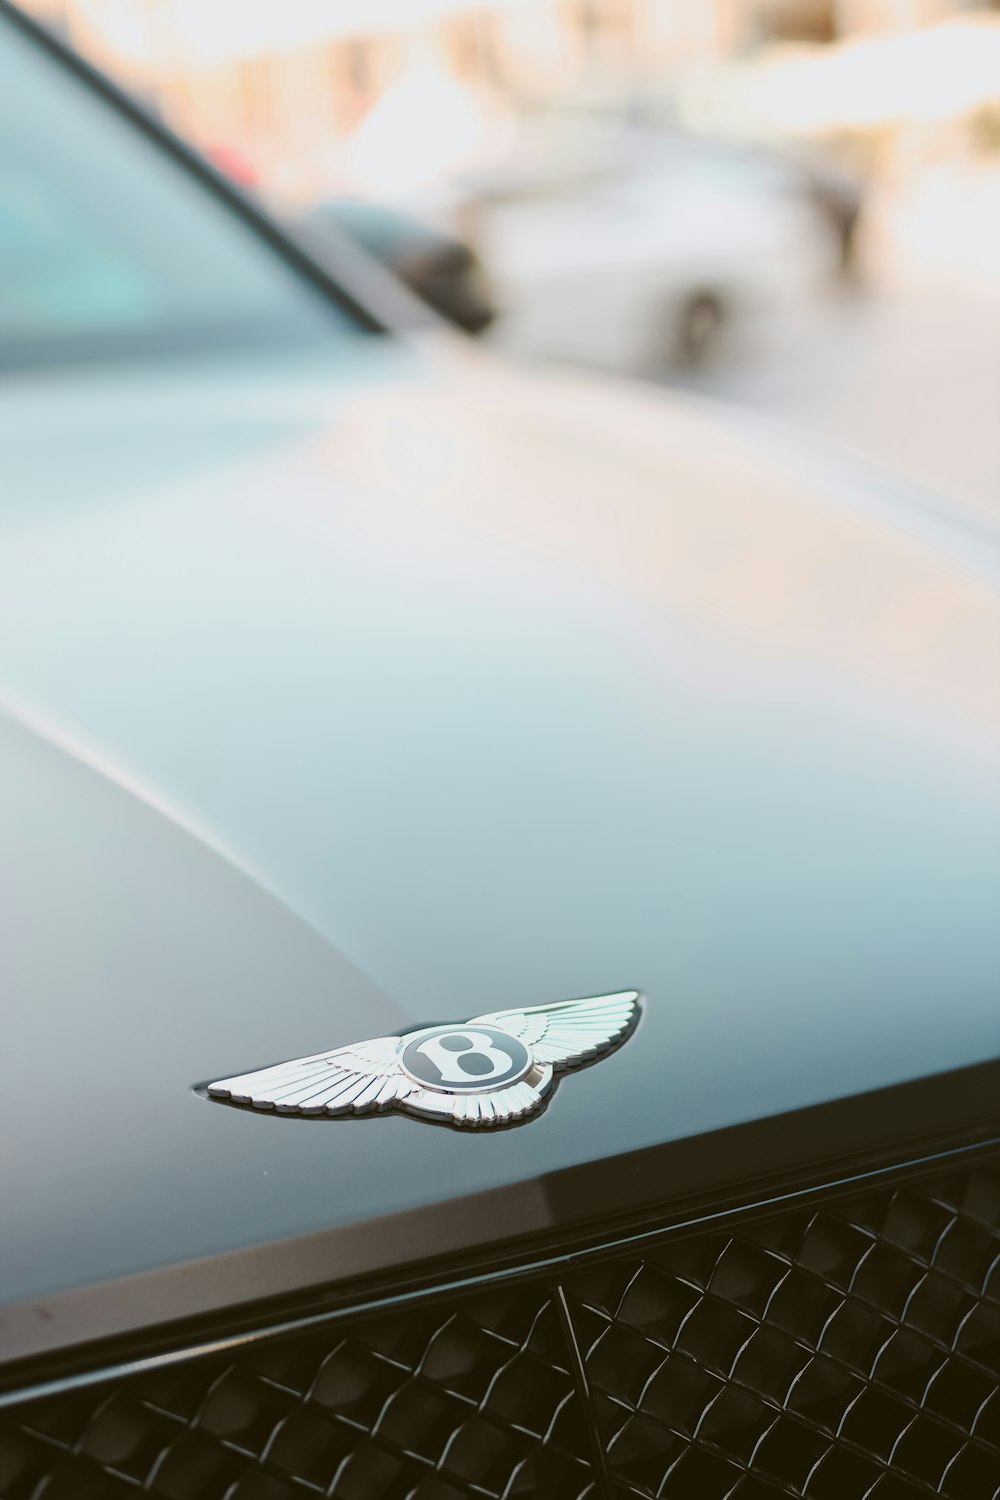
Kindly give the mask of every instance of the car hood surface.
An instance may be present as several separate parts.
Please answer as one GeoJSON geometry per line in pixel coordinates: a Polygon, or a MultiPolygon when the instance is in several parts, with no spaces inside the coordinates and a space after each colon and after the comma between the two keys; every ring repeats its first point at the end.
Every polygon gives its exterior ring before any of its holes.
{"type": "MultiPolygon", "coordinates": [[[[153,1321],[239,1304],[723,1186],[750,1169],[725,1144],[744,1121],[773,1121],[757,1169],[808,1160],[788,1113],[980,1063],[1000,1052],[1000,843],[997,824],[998,612],[988,547],[965,528],[658,394],[507,371],[476,355],[369,339],[335,363],[212,364],[29,378],[6,390],[0,422],[0,752],[4,1211],[0,1345],[13,1357],[153,1321]],[[392,1115],[351,1122],[277,1118],[212,1103],[193,1090],[206,1080],[426,1022],[635,986],[646,996],[638,1034],[614,1056],[564,1081],[542,1117],[517,1129],[469,1134],[392,1115]],[[114,1289],[105,1304],[81,1294],[98,1283],[114,1289]]],[[[837,1117],[841,1140],[858,1149],[894,1119],[858,1104],[837,1117]]]]}

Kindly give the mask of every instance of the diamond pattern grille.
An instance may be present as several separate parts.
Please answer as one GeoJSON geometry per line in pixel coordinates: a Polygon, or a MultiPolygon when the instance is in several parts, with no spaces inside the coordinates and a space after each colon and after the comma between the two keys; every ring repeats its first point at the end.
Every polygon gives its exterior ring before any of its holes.
{"type": "Polygon", "coordinates": [[[955,1172],[717,1233],[591,1267],[566,1282],[573,1323],[584,1357],[590,1399],[613,1473],[627,1495],[722,1500],[784,1494],[826,1500],[890,1500],[934,1494],[961,1500],[991,1500],[1000,1493],[1000,1172],[993,1166],[955,1172]]]}
{"type": "Polygon", "coordinates": [[[172,1500],[472,1500],[549,1499],[750,1500],[796,1495],[815,1500],[998,1499],[1000,1495],[1000,1160],[802,1208],[685,1239],[667,1236],[595,1261],[549,1285],[532,1279],[472,1298],[427,1304],[308,1331],[0,1411],[0,1500],[126,1500],[140,1494],[172,1500]]]}
{"type": "Polygon", "coordinates": [[[0,1428],[0,1492],[6,1500],[122,1500],[139,1492],[179,1500],[284,1500],[311,1495],[335,1495],[346,1500],[499,1500],[500,1496],[537,1495],[574,1500],[590,1489],[587,1442],[557,1314],[545,1290],[533,1287],[482,1297],[445,1312],[437,1306],[250,1346],[237,1356],[181,1363],[125,1382],[19,1407],[0,1428]]]}

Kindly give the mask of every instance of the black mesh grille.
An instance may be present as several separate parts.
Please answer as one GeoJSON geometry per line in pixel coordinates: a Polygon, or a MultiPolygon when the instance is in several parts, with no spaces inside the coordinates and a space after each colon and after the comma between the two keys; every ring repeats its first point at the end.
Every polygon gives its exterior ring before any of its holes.
{"type": "Polygon", "coordinates": [[[346,1500],[493,1500],[521,1495],[560,1500],[608,1495],[723,1500],[789,1495],[821,1500],[892,1500],[935,1494],[958,1500],[992,1500],[1000,1494],[1000,1171],[995,1164],[969,1167],[690,1238],[644,1242],[643,1251],[607,1256],[548,1285],[534,1278],[478,1298],[434,1303],[322,1328],[9,1408],[0,1415],[0,1498],[13,1500],[117,1500],[140,1493],[176,1500],[285,1500],[319,1494],[346,1500]]]}
{"type": "Polygon", "coordinates": [[[989,1500],[1000,1491],[1000,1173],[982,1167],[793,1213],[609,1262],[577,1275],[565,1284],[599,1427],[614,1473],[637,1495],[719,1499],[780,1493],[835,1500],[932,1494],[989,1500]]]}
{"type": "Polygon", "coordinates": [[[433,1307],[250,1346],[237,1357],[179,1364],[119,1384],[18,1408],[0,1435],[0,1492],[6,1500],[78,1500],[148,1493],[177,1500],[289,1500],[293,1496],[333,1494],[346,1500],[455,1500],[466,1496],[543,1495],[574,1500],[590,1487],[586,1435],[557,1315],[545,1290],[535,1285],[463,1303],[452,1312],[433,1307]]]}

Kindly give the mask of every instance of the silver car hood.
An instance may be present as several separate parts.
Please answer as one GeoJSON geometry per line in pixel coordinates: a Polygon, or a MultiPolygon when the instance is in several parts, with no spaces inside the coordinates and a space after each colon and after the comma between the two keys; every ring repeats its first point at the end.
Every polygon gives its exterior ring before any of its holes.
{"type": "MultiPolygon", "coordinates": [[[[0,653],[5,1035],[4,1140],[22,1143],[5,1169],[8,1214],[0,1300],[32,1308],[18,1328],[45,1342],[60,1292],[275,1242],[320,1235],[292,1278],[309,1285],[354,1262],[321,1236],[419,1206],[477,1202],[477,1235],[511,1225],[482,1207],[482,1193],[519,1183],[521,1224],[549,1222],[559,1172],[984,1060],[1000,1052],[1000,854],[996,837],[999,625],[993,556],[967,526],[656,392],[506,369],[474,354],[370,339],[328,364],[200,365],[28,378],[6,392],[0,416],[0,653]],[[193,1095],[195,1083],[423,1022],[635,986],[646,992],[645,1038],[568,1084],[541,1121],[479,1141],[398,1118],[327,1125],[250,1116],[193,1095]]],[[[220,1273],[205,1298],[281,1293],[275,1260],[264,1275],[220,1273]]]]}

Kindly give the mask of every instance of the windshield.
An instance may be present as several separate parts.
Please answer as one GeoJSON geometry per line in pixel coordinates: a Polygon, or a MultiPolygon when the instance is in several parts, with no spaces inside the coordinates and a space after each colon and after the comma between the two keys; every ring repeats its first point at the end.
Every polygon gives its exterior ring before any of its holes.
{"type": "Polygon", "coordinates": [[[323,340],[357,326],[234,212],[73,73],[0,18],[0,367],[210,347],[214,348],[323,340]]]}

